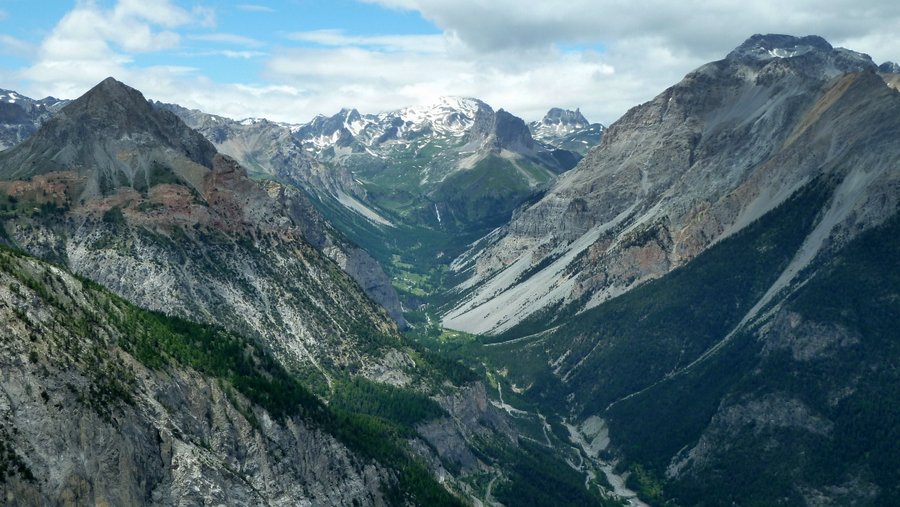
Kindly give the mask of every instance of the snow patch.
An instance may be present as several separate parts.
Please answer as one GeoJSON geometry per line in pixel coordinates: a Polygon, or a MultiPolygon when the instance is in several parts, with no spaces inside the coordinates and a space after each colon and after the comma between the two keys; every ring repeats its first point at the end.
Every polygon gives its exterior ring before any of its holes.
{"type": "Polygon", "coordinates": [[[790,58],[801,55],[806,54],[814,49],[810,46],[797,46],[790,49],[780,48],[769,49],[768,52],[769,55],[774,58],[790,58]]]}

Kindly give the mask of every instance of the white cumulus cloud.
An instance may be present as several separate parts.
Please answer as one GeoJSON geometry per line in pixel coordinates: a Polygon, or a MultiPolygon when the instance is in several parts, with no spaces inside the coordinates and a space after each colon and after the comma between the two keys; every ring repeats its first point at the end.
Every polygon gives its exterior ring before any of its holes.
{"type": "MultiPolygon", "coordinates": [[[[45,94],[63,97],[70,97],[84,91],[91,85],[110,75],[126,78],[137,71],[126,66],[133,61],[132,54],[154,52],[178,47],[180,35],[172,29],[194,22],[205,23],[210,19],[206,11],[188,11],[167,1],[148,2],[139,0],[120,0],[112,9],[106,9],[91,1],[81,2],[61,19],[38,48],[34,64],[22,72],[22,77],[37,83],[36,89],[45,94]]],[[[163,67],[144,71],[154,74],[162,71],[163,67]]]]}
{"type": "MultiPolygon", "coordinates": [[[[527,3],[516,0],[361,0],[406,13],[415,12],[435,26],[436,34],[379,33],[377,26],[363,34],[331,27],[304,30],[272,29],[278,40],[262,40],[235,33],[197,31],[215,24],[215,11],[191,6],[186,0],[120,0],[111,9],[87,0],[79,2],[36,48],[7,35],[0,37],[0,52],[34,55],[33,64],[20,73],[34,94],[73,98],[110,74],[144,91],[150,97],[236,118],[265,117],[278,121],[305,122],[317,113],[330,114],[348,106],[370,113],[433,101],[441,95],[473,96],[532,121],[552,107],[580,108],[589,120],[611,123],[631,107],[648,100],[703,63],[721,58],[753,33],[818,34],[836,45],[871,54],[876,62],[900,59],[900,2],[881,0],[759,0],[751,2],[728,0],[640,0],[549,0],[527,3]],[[239,69],[242,83],[216,81],[203,74],[203,66],[140,66],[140,54],[153,53],[228,59],[230,68],[239,69]]],[[[259,18],[289,20],[303,11],[303,1],[283,6],[283,16],[259,18]]],[[[244,3],[233,7],[246,12],[272,12],[264,4],[244,3]]]]}

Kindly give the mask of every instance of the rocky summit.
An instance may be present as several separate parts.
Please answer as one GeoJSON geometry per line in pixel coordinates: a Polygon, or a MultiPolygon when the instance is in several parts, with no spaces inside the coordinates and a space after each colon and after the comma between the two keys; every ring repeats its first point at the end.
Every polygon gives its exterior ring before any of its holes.
{"type": "Polygon", "coordinates": [[[584,156],[590,148],[599,144],[605,126],[598,123],[589,123],[579,110],[566,110],[559,108],[551,108],[541,121],[533,122],[528,125],[534,138],[540,142],[562,149],[570,150],[584,156]]]}

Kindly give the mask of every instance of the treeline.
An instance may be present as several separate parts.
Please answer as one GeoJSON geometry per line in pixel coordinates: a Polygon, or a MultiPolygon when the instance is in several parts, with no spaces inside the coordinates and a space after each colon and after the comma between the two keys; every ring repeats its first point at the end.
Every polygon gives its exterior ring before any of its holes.
{"type": "Polygon", "coordinates": [[[373,382],[361,377],[353,377],[337,383],[330,401],[331,406],[347,411],[379,417],[398,424],[404,428],[412,429],[418,423],[446,415],[438,403],[423,394],[407,389],[398,388],[390,385],[373,382]]]}

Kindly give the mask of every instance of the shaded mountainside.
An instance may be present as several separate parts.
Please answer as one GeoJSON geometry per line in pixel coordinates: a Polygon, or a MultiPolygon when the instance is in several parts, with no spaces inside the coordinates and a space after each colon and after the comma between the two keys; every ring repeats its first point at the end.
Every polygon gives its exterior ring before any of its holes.
{"type": "Polygon", "coordinates": [[[803,285],[797,284],[766,318],[740,329],[712,360],[708,360],[670,382],[613,408],[611,412],[612,432],[621,436],[622,447],[654,466],[672,483],[667,493],[687,505],[712,497],[722,504],[741,501],[818,505],[836,504],[891,505],[900,501],[900,433],[900,414],[894,401],[900,393],[900,348],[895,331],[900,313],[900,282],[895,265],[900,258],[900,221],[896,215],[887,224],[864,233],[847,247],[822,261],[803,285]],[[663,408],[652,412],[659,416],[689,410],[698,416],[684,421],[677,430],[651,425],[632,427],[631,420],[644,420],[649,405],[663,408]],[[760,470],[760,461],[778,466],[760,470]],[[650,446],[645,443],[650,433],[657,435],[650,446]],[[648,458],[653,451],[662,451],[653,459],[648,458]],[[685,446],[671,452],[679,443],[685,446]],[[742,472],[727,475],[726,470],[742,472]],[[687,389],[695,394],[686,398],[687,389]]]}
{"type": "MultiPolygon", "coordinates": [[[[616,166],[584,164],[571,173],[586,181],[628,183],[631,168],[648,180],[626,196],[618,221],[636,220],[629,226],[603,225],[615,233],[583,247],[587,263],[576,260],[548,284],[565,288],[566,279],[602,267],[606,282],[613,278],[614,259],[630,268],[628,290],[588,306],[553,307],[461,351],[506,374],[509,387],[550,413],[565,414],[596,455],[631,473],[627,483],[653,505],[894,505],[900,498],[900,449],[896,446],[900,415],[894,407],[900,351],[895,330],[900,323],[900,243],[900,154],[900,94],[885,86],[866,57],[844,50],[834,50],[819,38],[755,36],[720,62],[703,67],[653,101],[635,109],[610,128],[598,153],[619,156],[617,144],[649,139],[653,148],[642,154],[650,164],[634,167],[630,156],[619,158],[616,166]],[[679,162],[677,129],[659,139],[656,128],[675,113],[684,135],[701,134],[679,162]],[[656,156],[669,158],[679,192],[654,189],[656,156]],[[704,186],[685,187],[697,170],[704,186]],[[683,104],[708,104],[688,115],[683,104]],[[704,144],[704,137],[714,134],[717,144],[704,144]],[[672,207],[683,197],[692,207],[672,207]],[[658,196],[647,205],[643,195],[658,196]]],[[[519,216],[541,212],[572,218],[576,209],[550,209],[544,200],[519,216]]],[[[578,210],[587,230],[601,201],[585,199],[578,210]]],[[[564,180],[548,194],[558,199],[574,191],[564,180]]],[[[611,195],[598,187],[591,199],[611,195]]]]}
{"type": "Polygon", "coordinates": [[[63,504],[160,505],[210,504],[237,505],[396,505],[402,503],[459,505],[421,466],[405,457],[404,444],[390,431],[361,417],[326,407],[273,359],[261,345],[218,328],[200,325],[137,308],[96,285],[39,260],[0,247],[0,331],[3,335],[0,386],[0,489],[7,505],[63,504]]]}
{"type": "Polygon", "coordinates": [[[754,36],[724,59],[701,67],[651,101],[629,111],[605,132],[602,142],[534,204],[518,209],[510,223],[486,237],[453,262],[453,270],[466,280],[457,287],[457,305],[446,310],[443,325],[464,331],[498,333],[509,329],[529,316],[567,306],[572,311],[593,307],[688,262],[705,249],[744,228],[820,174],[834,174],[847,181],[847,194],[835,209],[829,232],[839,243],[890,215],[897,201],[898,93],[885,85],[868,56],[832,47],[819,37],[754,36]]]}
{"type": "Polygon", "coordinates": [[[586,423],[600,416],[611,440],[600,446],[605,452],[623,456],[634,474],[635,487],[655,503],[669,497],[681,505],[730,505],[734,502],[767,505],[829,505],[833,504],[888,505],[896,503],[900,452],[895,443],[900,414],[894,408],[900,352],[894,331],[900,314],[900,285],[895,264],[900,258],[900,214],[865,232],[842,249],[817,259],[799,279],[757,311],[755,306],[803,244],[804,237],[822,218],[816,211],[821,202],[835,199],[832,183],[817,181],[741,232],[707,250],[685,266],[549,330],[518,340],[485,347],[480,352],[489,363],[508,369],[510,382],[529,387],[526,395],[586,423]]]}
{"type": "Polygon", "coordinates": [[[22,179],[51,172],[73,170],[86,177],[83,188],[73,198],[78,200],[107,195],[122,185],[146,190],[155,178],[164,177],[161,173],[171,172],[182,182],[199,191],[203,175],[211,167],[216,150],[206,139],[185,125],[174,114],[154,111],[139,91],[108,78],[68,105],[42,126],[38,133],[13,149],[0,153],[0,175],[4,179],[22,179]]]}

